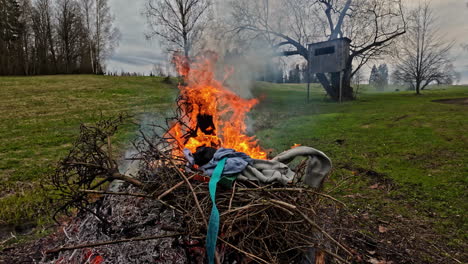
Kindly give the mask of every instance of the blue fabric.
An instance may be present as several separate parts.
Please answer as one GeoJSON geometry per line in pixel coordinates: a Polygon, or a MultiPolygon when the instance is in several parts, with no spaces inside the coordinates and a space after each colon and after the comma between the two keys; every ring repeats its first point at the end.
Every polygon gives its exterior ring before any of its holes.
{"type": "Polygon", "coordinates": [[[212,209],[209,222],[206,240],[206,248],[209,264],[214,264],[215,253],[217,237],[218,236],[219,228],[220,217],[219,212],[217,208],[215,199],[216,195],[217,184],[221,178],[227,159],[228,158],[223,158],[217,163],[216,167],[213,172],[211,178],[209,182],[209,190],[212,203],[212,209]]]}
{"type": "Polygon", "coordinates": [[[218,163],[221,159],[227,158],[226,163],[224,167],[223,174],[228,175],[236,174],[242,172],[247,166],[253,164],[253,159],[246,154],[241,152],[237,152],[233,149],[223,148],[219,148],[216,152],[210,162],[200,167],[204,172],[206,174],[211,177],[218,163]]]}
{"type": "Polygon", "coordinates": [[[185,148],[184,148],[183,152],[185,157],[187,160],[187,167],[192,167],[195,163],[195,161],[193,155],[189,149],[185,148]]]}

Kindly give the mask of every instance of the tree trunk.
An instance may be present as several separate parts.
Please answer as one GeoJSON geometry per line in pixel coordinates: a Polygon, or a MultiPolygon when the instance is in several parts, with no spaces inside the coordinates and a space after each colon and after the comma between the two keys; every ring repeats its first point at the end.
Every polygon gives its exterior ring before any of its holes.
{"type": "MultiPolygon", "coordinates": [[[[330,79],[323,73],[316,73],[317,78],[328,94],[333,100],[338,101],[340,100],[340,72],[334,72],[330,74],[330,79]]],[[[351,70],[349,69],[341,73],[342,77],[341,79],[342,83],[341,84],[341,100],[354,100],[354,95],[353,90],[351,86],[351,70]]]]}
{"type": "Polygon", "coordinates": [[[318,80],[321,84],[329,96],[333,99],[337,97],[337,94],[335,94],[335,91],[329,81],[327,77],[324,73],[317,73],[316,76],[318,80]]]}
{"type": "Polygon", "coordinates": [[[352,68],[350,65],[347,69],[342,72],[342,92],[343,100],[353,100],[355,99],[354,94],[353,87],[352,89],[351,83],[352,75],[351,77],[352,72],[352,68]]]}
{"type": "Polygon", "coordinates": [[[52,33],[52,28],[49,13],[47,16],[47,35],[49,43],[49,47],[51,54],[52,60],[54,67],[54,73],[56,74],[58,73],[58,69],[57,60],[55,52],[54,43],[52,33]]]}

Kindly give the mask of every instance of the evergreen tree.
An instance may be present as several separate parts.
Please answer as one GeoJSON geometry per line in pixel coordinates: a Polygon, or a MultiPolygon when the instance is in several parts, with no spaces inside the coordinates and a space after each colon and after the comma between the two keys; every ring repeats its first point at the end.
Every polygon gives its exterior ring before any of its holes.
{"type": "Polygon", "coordinates": [[[289,77],[288,82],[291,83],[300,83],[301,81],[301,71],[299,65],[295,65],[295,67],[289,71],[289,77]]]}
{"type": "Polygon", "coordinates": [[[386,64],[382,64],[377,67],[376,65],[373,66],[369,80],[369,84],[376,88],[377,90],[382,91],[388,86],[388,68],[386,64]]]}
{"type": "Polygon", "coordinates": [[[369,83],[370,85],[375,87],[379,78],[378,76],[379,74],[378,70],[375,64],[372,68],[369,80],[369,83]]]}
{"type": "Polygon", "coordinates": [[[388,72],[388,68],[386,64],[383,64],[378,67],[378,78],[376,87],[379,91],[383,91],[387,87],[389,82],[388,80],[389,76],[388,72]]]}

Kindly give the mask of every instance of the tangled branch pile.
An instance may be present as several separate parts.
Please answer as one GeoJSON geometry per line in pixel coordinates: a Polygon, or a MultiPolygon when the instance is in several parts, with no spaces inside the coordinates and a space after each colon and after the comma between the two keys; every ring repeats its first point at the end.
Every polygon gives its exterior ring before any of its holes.
{"type": "MultiPolygon", "coordinates": [[[[54,183],[58,190],[65,190],[62,198],[66,206],[77,205],[86,208],[87,201],[91,200],[90,195],[135,195],[154,200],[164,208],[171,208],[183,221],[184,234],[182,238],[187,244],[199,248],[204,248],[205,235],[207,231],[208,220],[212,207],[206,178],[199,172],[187,171],[184,158],[174,155],[170,138],[165,135],[148,135],[141,132],[141,140],[134,143],[137,153],[131,158],[139,162],[136,175],[124,175],[119,173],[113,158],[110,139],[120,123],[108,121],[92,128],[93,133],[89,133],[90,128],[83,127],[81,136],[70,154],[61,164],[54,178],[54,183]],[[127,183],[121,188],[131,185],[127,190],[140,190],[139,194],[131,193],[102,191],[103,182],[110,182],[118,179],[127,183]],[[115,129],[109,129],[109,124],[114,124],[115,129]]],[[[325,255],[340,263],[346,263],[345,259],[352,255],[347,248],[322,229],[316,213],[324,199],[339,202],[331,197],[300,183],[285,186],[278,183],[263,185],[250,181],[236,181],[231,189],[220,187],[215,201],[220,212],[220,224],[216,260],[220,263],[247,263],[251,261],[258,263],[301,263],[307,259],[312,263],[325,255]]],[[[187,257],[194,263],[203,263],[205,253],[187,249],[187,257]]],[[[296,166],[297,175],[304,175],[305,161],[296,166]]],[[[92,212],[109,224],[104,215],[99,215],[97,210],[92,212]]]]}

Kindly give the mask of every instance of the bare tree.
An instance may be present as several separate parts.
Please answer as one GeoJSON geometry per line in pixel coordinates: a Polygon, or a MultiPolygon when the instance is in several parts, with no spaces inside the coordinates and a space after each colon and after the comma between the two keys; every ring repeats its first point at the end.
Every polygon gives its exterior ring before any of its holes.
{"type": "Polygon", "coordinates": [[[18,49],[18,42],[20,39],[21,30],[20,13],[20,5],[18,1],[14,0],[0,0],[0,74],[10,74],[15,72],[16,64],[15,59],[15,55],[18,49]]]}
{"type": "Polygon", "coordinates": [[[96,74],[100,74],[104,73],[104,61],[112,52],[117,45],[120,38],[120,32],[113,24],[114,18],[111,12],[108,4],[108,0],[96,0],[95,5],[94,43],[95,48],[94,55],[94,68],[96,74]]]}
{"type": "Polygon", "coordinates": [[[363,74],[362,69],[359,69],[354,75],[352,79],[352,83],[355,85],[356,85],[355,93],[354,97],[357,97],[359,95],[359,91],[361,83],[363,82],[364,78],[363,74]]]}
{"type": "Polygon", "coordinates": [[[119,37],[118,31],[113,27],[113,17],[105,0],[0,0],[0,75],[24,75],[70,73],[102,73],[104,61],[116,45],[119,37]]]}
{"type": "Polygon", "coordinates": [[[408,32],[401,40],[398,47],[396,55],[397,63],[394,74],[394,78],[402,83],[408,84],[415,90],[417,94],[432,82],[445,83],[449,80],[453,80],[454,72],[449,53],[454,43],[446,40],[439,30],[436,18],[428,2],[426,2],[411,10],[408,19],[408,32]]]}
{"type": "Polygon", "coordinates": [[[34,33],[34,50],[35,54],[34,61],[34,72],[31,74],[45,74],[58,73],[59,71],[57,54],[58,52],[59,40],[57,36],[58,30],[58,20],[57,20],[53,10],[54,2],[50,0],[38,0],[34,2],[32,10],[32,25],[34,33]]]}
{"type": "MultiPolygon", "coordinates": [[[[238,0],[230,2],[233,10],[232,17],[235,22],[232,32],[239,34],[246,34],[254,38],[261,38],[270,40],[272,47],[278,49],[279,53],[285,56],[299,55],[309,61],[307,46],[312,41],[331,40],[346,37],[352,40],[351,51],[342,80],[343,97],[347,99],[353,99],[353,91],[351,85],[351,79],[361,67],[371,59],[376,58],[384,54],[396,38],[405,33],[405,22],[403,14],[401,0],[280,0],[267,0],[259,1],[238,0]]],[[[340,73],[331,73],[328,78],[327,74],[318,73],[317,78],[332,99],[339,100],[340,73]]]]}
{"type": "Polygon", "coordinates": [[[59,70],[58,71],[58,66],[56,54],[56,45],[54,40],[54,36],[53,27],[51,6],[50,5],[49,0],[39,0],[39,2],[45,2],[43,3],[44,11],[44,17],[46,25],[46,31],[47,37],[49,41],[49,48],[51,55],[52,60],[54,67],[55,72],[56,74],[59,70]]]}
{"type": "Polygon", "coordinates": [[[147,37],[149,39],[156,37],[167,46],[168,50],[182,52],[186,57],[190,57],[195,47],[200,41],[207,24],[210,14],[211,0],[147,0],[145,13],[149,30],[147,37]]]}
{"type": "Polygon", "coordinates": [[[57,19],[58,23],[57,26],[58,42],[60,54],[61,61],[64,68],[64,73],[71,73],[77,68],[76,60],[79,55],[79,46],[77,45],[79,38],[79,31],[82,27],[81,26],[81,19],[79,11],[79,7],[77,2],[73,0],[59,0],[57,6],[57,19]]]}
{"type": "MultiPolygon", "coordinates": [[[[47,74],[50,72],[49,67],[51,58],[48,53],[50,49],[54,51],[53,56],[55,59],[55,50],[53,50],[53,43],[51,43],[51,25],[50,21],[51,15],[51,10],[49,0],[39,0],[34,3],[32,14],[32,25],[34,33],[34,48],[35,52],[34,57],[34,69],[35,73],[40,74],[47,74]]],[[[54,67],[57,64],[53,63],[54,67]]]]}
{"type": "Polygon", "coordinates": [[[152,74],[155,76],[161,77],[165,77],[166,75],[166,73],[165,73],[163,65],[160,63],[154,63],[153,66],[151,73],[152,74]]]}
{"type": "Polygon", "coordinates": [[[87,46],[88,51],[87,58],[82,59],[86,61],[89,60],[89,64],[91,67],[91,72],[96,73],[95,67],[94,56],[94,40],[93,36],[94,36],[92,24],[94,20],[93,17],[94,0],[82,0],[80,4],[83,15],[84,21],[84,27],[85,33],[87,37],[87,46]]]}

